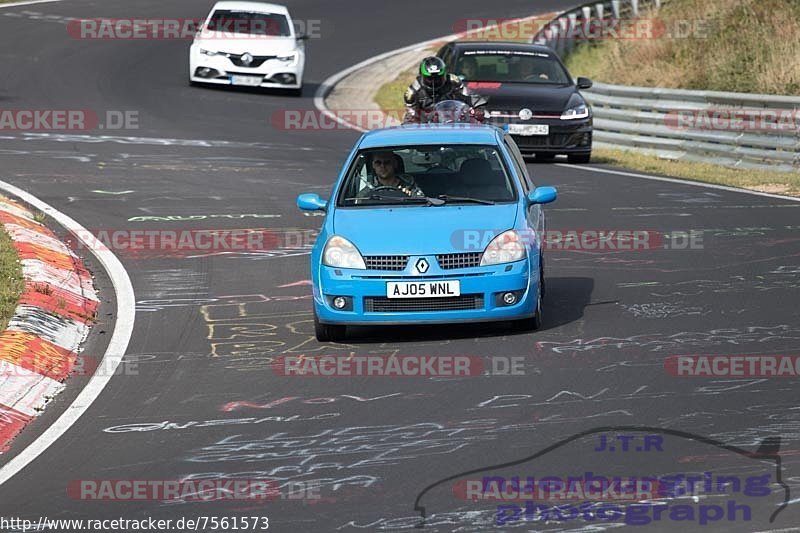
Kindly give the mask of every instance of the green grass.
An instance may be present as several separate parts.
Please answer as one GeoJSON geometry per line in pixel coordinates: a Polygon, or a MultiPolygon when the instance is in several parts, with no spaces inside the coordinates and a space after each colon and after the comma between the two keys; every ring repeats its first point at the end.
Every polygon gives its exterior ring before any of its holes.
{"type": "Polygon", "coordinates": [[[644,172],[667,176],[749,189],[758,191],[795,196],[800,196],[800,173],[787,173],[729,168],[706,163],[669,160],[632,151],[594,148],[591,162],[595,163],[611,165],[644,172]]]}
{"type": "Polygon", "coordinates": [[[22,275],[22,269],[16,251],[12,245],[12,241],[0,224],[0,331],[5,330],[8,322],[15,310],[20,295],[24,287],[24,283],[22,275]]]}
{"type": "Polygon", "coordinates": [[[637,86],[792,95],[800,95],[800,0],[669,0],[657,14],[643,14],[663,22],[667,33],[680,27],[689,28],[690,37],[656,38],[603,39],[579,48],[565,60],[573,76],[586,76],[602,82],[637,86]]]}
{"type": "Polygon", "coordinates": [[[394,114],[399,110],[403,110],[405,107],[403,96],[406,90],[413,81],[417,72],[417,66],[399,74],[397,78],[381,86],[375,96],[374,100],[384,112],[394,114]]]}

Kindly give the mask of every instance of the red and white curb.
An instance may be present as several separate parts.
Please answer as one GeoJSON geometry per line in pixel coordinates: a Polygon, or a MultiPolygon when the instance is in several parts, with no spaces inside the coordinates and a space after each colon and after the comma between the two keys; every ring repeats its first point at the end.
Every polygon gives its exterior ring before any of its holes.
{"type": "Polygon", "coordinates": [[[7,450],[10,442],[29,422],[41,412],[49,401],[65,388],[63,382],[74,369],[81,342],[85,340],[99,303],[90,274],[80,259],[45,226],[36,221],[32,213],[22,205],[5,197],[0,197],[0,223],[11,237],[21,263],[25,286],[14,314],[6,330],[0,333],[0,452],[7,450]]]}

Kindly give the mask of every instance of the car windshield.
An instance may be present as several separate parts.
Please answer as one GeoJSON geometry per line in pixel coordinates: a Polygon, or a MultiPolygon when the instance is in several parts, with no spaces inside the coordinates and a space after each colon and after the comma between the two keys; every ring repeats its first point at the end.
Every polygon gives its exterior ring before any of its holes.
{"type": "Polygon", "coordinates": [[[468,81],[479,81],[517,83],[555,84],[570,84],[571,80],[567,72],[551,53],[526,51],[485,50],[475,51],[469,50],[463,52],[456,65],[455,73],[462,76],[468,81]]]}
{"type": "Polygon", "coordinates": [[[357,154],[340,189],[338,206],[389,205],[437,205],[463,203],[487,204],[514,201],[516,197],[515,189],[497,147],[482,145],[425,145],[362,150],[357,154]],[[425,198],[445,200],[432,203],[425,198]]]}
{"type": "Polygon", "coordinates": [[[290,26],[286,16],[278,14],[225,10],[215,10],[208,23],[207,29],[213,31],[240,34],[259,35],[281,37],[291,37],[290,26]]]}

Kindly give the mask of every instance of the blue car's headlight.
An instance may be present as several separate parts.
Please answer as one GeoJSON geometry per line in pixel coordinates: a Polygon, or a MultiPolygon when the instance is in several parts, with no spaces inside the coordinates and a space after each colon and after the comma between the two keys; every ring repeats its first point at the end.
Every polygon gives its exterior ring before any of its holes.
{"type": "Polygon", "coordinates": [[[342,237],[335,235],[328,239],[323,251],[322,264],[328,266],[342,268],[361,269],[365,270],[366,266],[362,256],[356,247],[349,241],[342,237]]]}
{"type": "Polygon", "coordinates": [[[480,265],[485,266],[514,262],[525,258],[526,254],[526,248],[519,234],[513,230],[508,230],[495,237],[489,244],[484,252],[480,265]]]}
{"type": "Polygon", "coordinates": [[[589,111],[588,106],[584,103],[575,106],[570,108],[563,112],[561,116],[561,120],[569,120],[587,118],[589,115],[589,111]]]}

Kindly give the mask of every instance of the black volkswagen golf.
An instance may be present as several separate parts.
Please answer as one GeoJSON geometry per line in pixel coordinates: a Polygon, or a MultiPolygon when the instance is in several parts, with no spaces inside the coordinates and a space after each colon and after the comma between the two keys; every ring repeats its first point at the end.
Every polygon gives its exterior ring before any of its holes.
{"type": "Polygon", "coordinates": [[[524,154],[534,154],[538,160],[548,160],[565,153],[571,163],[585,163],[590,161],[592,144],[592,111],[578,90],[591,88],[592,82],[587,78],[578,78],[576,83],[554,51],[544,46],[520,43],[488,42],[456,42],[444,45],[437,54],[446,64],[449,72],[460,75],[472,93],[484,96],[488,99],[486,114],[489,122],[496,124],[508,124],[508,130],[524,154]]]}

